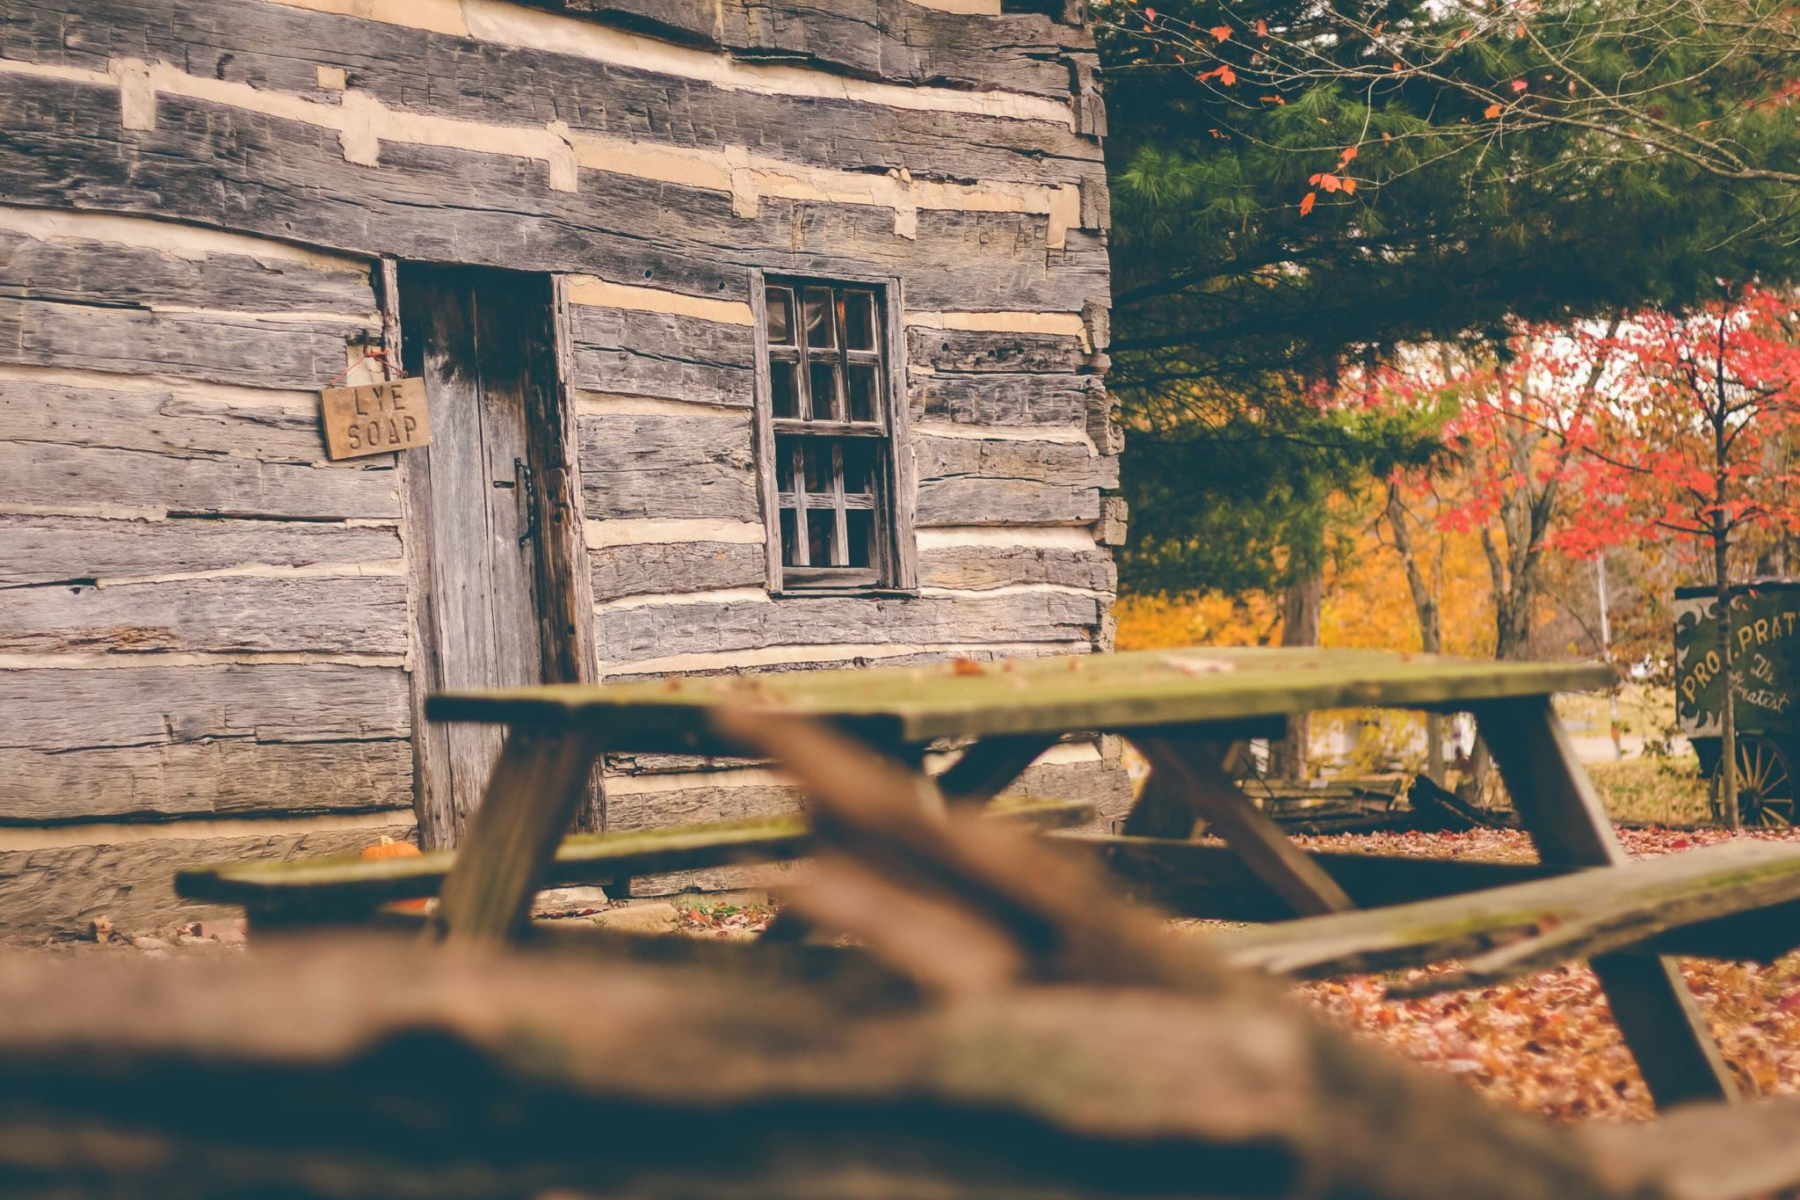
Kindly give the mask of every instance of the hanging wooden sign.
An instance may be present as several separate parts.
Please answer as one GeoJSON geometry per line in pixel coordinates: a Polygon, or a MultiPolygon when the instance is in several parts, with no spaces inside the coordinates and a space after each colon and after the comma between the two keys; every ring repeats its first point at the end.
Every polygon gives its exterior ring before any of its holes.
{"type": "Polygon", "coordinates": [[[368,385],[326,389],[321,392],[323,424],[328,457],[335,460],[397,451],[427,445],[432,437],[424,380],[416,377],[368,385]]]}

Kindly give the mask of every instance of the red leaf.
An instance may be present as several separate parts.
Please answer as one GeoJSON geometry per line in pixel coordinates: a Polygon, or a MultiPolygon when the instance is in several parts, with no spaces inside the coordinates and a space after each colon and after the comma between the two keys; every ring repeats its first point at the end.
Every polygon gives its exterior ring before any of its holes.
{"type": "Polygon", "coordinates": [[[1357,157],[1359,152],[1359,147],[1354,146],[1344,148],[1341,154],[1341,164],[1347,165],[1357,157]]]}
{"type": "Polygon", "coordinates": [[[1515,93],[1520,93],[1526,91],[1529,85],[1527,81],[1523,79],[1517,79],[1511,82],[1511,90],[1515,93]]]}
{"type": "Polygon", "coordinates": [[[1496,102],[1489,105],[1483,112],[1483,116],[1488,119],[1494,119],[1500,117],[1503,110],[1501,104],[1496,102]]]}
{"type": "Polygon", "coordinates": [[[1357,187],[1357,183],[1355,179],[1346,177],[1342,181],[1342,190],[1347,194],[1354,194],[1357,187]]]}
{"type": "Polygon", "coordinates": [[[1218,26],[1212,27],[1207,31],[1217,42],[1222,43],[1230,38],[1232,31],[1229,26],[1218,26]]]}
{"type": "Polygon", "coordinates": [[[1268,27],[1266,21],[1259,19],[1256,24],[1256,31],[1259,37],[1267,37],[1269,33],[1268,27]]]}
{"type": "Polygon", "coordinates": [[[1302,216],[1308,215],[1312,210],[1316,202],[1316,193],[1309,192],[1301,201],[1299,207],[1299,211],[1302,216]]]}
{"type": "Polygon", "coordinates": [[[1157,16],[1155,8],[1146,7],[1145,12],[1147,18],[1151,21],[1155,21],[1157,16]]]}

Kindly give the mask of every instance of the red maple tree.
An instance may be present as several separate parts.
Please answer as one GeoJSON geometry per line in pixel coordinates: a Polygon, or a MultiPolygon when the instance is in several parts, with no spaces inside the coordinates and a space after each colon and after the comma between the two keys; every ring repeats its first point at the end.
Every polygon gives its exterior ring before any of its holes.
{"type": "Polygon", "coordinates": [[[1728,826],[1739,824],[1731,597],[1734,551],[1751,531],[1800,531],[1800,478],[1790,448],[1800,417],[1800,315],[1793,296],[1749,285],[1693,313],[1641,313],[1622,325],[1613,340],[1626,365],[1600,408],[1579,462],[1584,519],[1568,539],[1573,548],[1596,548],[1637,537],[1667,535],[1710,553],[1722,664],[1719,806],[1728,826]]]}

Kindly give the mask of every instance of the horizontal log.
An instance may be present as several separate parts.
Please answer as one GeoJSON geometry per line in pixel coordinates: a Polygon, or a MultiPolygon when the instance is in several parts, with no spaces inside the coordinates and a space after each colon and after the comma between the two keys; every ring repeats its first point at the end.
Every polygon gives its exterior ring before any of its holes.
{"type": "Polygon", "coordinates": [[[669,594],[760,586],[766,581],[766,564],[761,544],[694,542],[665,544],[633,544],[590,549],[593,594],[597,602],[648,594],[669,594]]]}
{"type": "Polygon", "coordinates": [[[913,440],[919,489],[916,521],[919,527],[995,524],[1040,525],[1091,523],[1100,516],[1100,491],[1118,486],[1118,457],[1096,456],[1086,444],[924,436],[922,430],[913,440]]]}
{"type": "Polygon", "coordinates": [[[395,472],[391,467],[348,470],[264,463],[248,458],[178,458],[154,452],[0,441],[0,502],[54,508],[75,507],[144,509],[192,516],[271,517],[338,521],[355,518],[398,519],[401,514],[395,472]]]}
{"type": "Polygon", "coordinates": [[[736,417],[611,414],[581,416],[577,424],[586,516],[593,520],[648,517],[759,520],[755,470],[749,415],[736,417]]]}
{"type": "Polygon", "coordinates": [[[1780,1104],[1676,1118],[1713,1138],[1703,1159],[1732,1166],[1739,1192],[1671,1190],[1660,1176],[1690,1180],[1694,1161],[1665,1150],[1650,1170],[1632,1155],[1656,1124],[1602,1158],[1570,1132],[1485,1103],[1471,1089],[1310,1022],[1298,1010],[1227,977],[1206,994],[1105,986],[1010,987],[935,1005],[863,954],[839,972],[816,950],[586,937],[562,953],[462,956],[402,935],[267,946],[234,962],[144,963],[128,955],[9,956],[0,984],[13,1017],[0,1032],[0,1172],[20,1193],[68,1196],[428,1196],[445,1200],[558,1193],[604,1196],[1057,1196],[1072,1200],[1119,1194],[1122,1179],[1143,1194],[1213,1197],[1299,1193],[1407,1200],[1462,1196],[1620,1200],[1627,1196],[1711,1200],[1792,1186],[1794,1110],[1780,1104]],[[1761,1153],[1726,1159],[1713,1149],[1747,1123],[1761,1153]],[[1082,1086],[1046,1087],[1046,1062],[1082,1086]]]}
{"type": "Polygon", "coordinates": [[[1027,546],[950,545],[921,548],[919,556],[920,581],[925,586],[964,590],[984,590],[1021,584],[1050,584],[1106,592],[1116,591],[1117,569],[1104,549],[1080,550],[1027,546]]]}
{"type": "Polygon", "coordinates": [[[569,309],[574,352],[574,385],[582,389],[749,408],[754,395],[752,330],[747,326],[677,315],[573,304],[569,309]]]}
{"type": "Polygon", "coordinates": [[[70,584],[0,589],[0,650],[36,652],[287,651],[404,655],[408,647],[407,580],[397,574],[360,576],[247,575],[106,585],[70,584]]]}
{"type": "Polygon", "coordinates": [[[401,543],[397,529],[307,522],[235,520],[119,520],[57,516],[0,516],[0,587],[204,572],[254,565],[297,567],[326,563],[354,564],[393,563],[401,558],[401,543]]]}
{"type": "MultiPolygon", "coordinates": [[[[224,400],[183,386],[106,387],[66,382],[47,372],[34,372],[24,378],[0,378],[0,440],[148,451],[181,458],[229,456],[273,463],[322,464],[325,454],[317,411],[281,402],[291,394],[271,393],[266,403],[257,403],[257,393],[243,390],[224,400]]],[[[334,467],[339,470],[370,470],[366,460],[334,467]]],[[[391,466],[391,460],[378,460],[377,470],[391,466]]]]}
{"type": "Polygon", "coordinates": [[[707,12],[681,0],[529,0],[538,6],[721,49],[748,60],[803,61],[858,77],[910,84],[1010,90],[1062,98],[1071,88],[1064,54],[1093,50],[1093,38],[1084,26],[1059,23],[1039,13],[1018,13],[971,20],[962,14],[879,0],[847,0],[833,4],[788,0],[768,4],[746,0],[727,0],[707,12]]]}
{"type": "Polygon", "coordinates": [[[907,330],[908,360],[911,365],[929,367],[935,372],[1073,374],[1080,372],[1090,358],[1080,338],[1058,334],[954,330],[913,327],[907,330]]]}
{"type": "MultiPolygon", "coordinates": [[[[589,550],[595,599],[602,601],[647,594],[671,594],[763,586],[766,571],[761,544],[702,542],[612,545],[589,550]]],[[[1086,551],[1061,547],[973,545],[928,545],[919,551],[920,579],[923,586],[964,591],[978,591],[1027,584],[1048,584],[1104,592],[1116,591],[1116,569],[1109,555],[1098,546],[1086,551]]],[[[5,545],[5,524],[0,524],[0,547],[5,545]]]]}
{"type": "Polygon", "coordinates": [[[254,386],[305,390],[322,388],[346,369],[348,344],[369,334],[369,327],[346,320],[259,320],[241,315],[177,313],[0,297],[0,361],[32,366],[169,375],[254,386]]]}
{"type": "Polygon", "coordinates": [[[974,425],[1034,425],[1086,427],[1090,409],[1103,402],[1104,388],[1098,376],[1052,376],[1010,373],[970,374],[945,373],[912,376],[912,407],[914,415],[974,425]]]}
{"type": "MultiPolygon", "coordinates": [[[[796,787],[776,783],[709,786],[697,776],[693,786],[632,791],[628,781],[608,789],[606,812],[606,832],[624,832],[788,816],[802,812],[804,799],[796,787]]],[[[683,864],[688,867],[708,864],[683,864]]]]}
{"type": "Polygon", "coordinates": [[[896,236],[892,210],[867,206],[764,199],[756,217],[736,217],[728,193],[582,169],[586,193],[552,190],[542,162],[408,143],[382,143],[380,172],[345,161],[336,132],[217,103],[159,94],[156,129],[121,134],[115,89],[0,75],[0,119],[11,135],[0,149],[0,167],[20,203],[159,214],[351,252],[532,270],[586,272],[611,280],[717,298],[747,297],[746,267],[835,276],[892,273],[906,277],[909,305],[936,310],[957,310],[973,293],[1008,311],[1076,311],[1106,302],[1105,246],[1069,232],[1066,249],[1046,251],[1047,217],[1003,212],[919,211],[915,238],[896,236]]]}
{"type": "Polygon", "coordinates": [[[390,826],[246,836],[174,838],[0,852],[0,936],[86,935],[96,917],[105,916],[119,933],[153,933],[177,922],[231,918],[238,914],[233,909],[181,900],[174,892],[175,873],[181,868],[209,862],[299,858],[354,853],[386,836],[402,841],[413,832],[409,817],[390,826]]]}
{"type": "Polygon", "coordinates": [[[226,739],[151,745],[58,750],[0,750],[0,777],[15,782],[0,788],[0,822],[33,822],[285,814],[411,809],[412,801],[412,749],[409,739],[288,744],[226,739]]]}
{"type": "Polygon", "coordinates": [[[760,601],[651,604],[602,612],[600,623],[602,661],[613,664],[677,654],[716,652],[786,644],[959,643],[1039,641],[1063,642],[1087,639],[1102,613],[1097,599],[1068,593],[1048,592],[962,598],[788,598],[760,601]]]}
{"type": "MultiPolygon", "coordinates": [[[[122,0],[55,0],[17,15],[9,27],[8,56],[105,72],[114,55],[185,64],[197,75],[318,97],[317,66],[341,69],[351,85],[390,106],[492,124],[542,126],[564,120],[572,130],[644,143],[711,150],[735,143],[802,162],[849,170],[905,168],[919,178],[1102,179],[1100,147],[1061,123],[883,105],[847,98],[717,86],[702,79],[585,57],[280,6],[245,11],[226,0],[164,0],[151,11],[122,0]],[[74,40],[64,32],[78,22],[84,35],[74,40]]],[[[1039,65],[1058,78],[1062,95],[1070,92],[1067,66],[1039,65]]],[[[710,24],[711,16],[680,0],[677,5],[710,24]]]]}
{"type": "Polygon", "coordinates": [[[228,252],[203,254],[165,252],[151,247],[81,237],[79,226],[45,239],[0,225],[0,298],[45,300],[78,305],[181,307],[259,313],[373,314],[378,308],[367,267],[331,266],[273,255],[266,258],[228,252]]]}
{"type": "Polygon", "coordinates": [[[243,664],[168,666],[150,664],[112,669],[0,669],[0,748],[57,752],[114,746],[160,746],[216,739],[301,743],[402,738],[411,736],[407,672],[397,668],[339,665],[243,664]]]}

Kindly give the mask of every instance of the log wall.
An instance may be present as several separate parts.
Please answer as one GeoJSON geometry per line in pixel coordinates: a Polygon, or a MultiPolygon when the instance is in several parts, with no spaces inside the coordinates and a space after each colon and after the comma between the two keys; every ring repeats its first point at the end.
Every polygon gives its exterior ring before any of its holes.
{"type": "MultiPolygon", "coordinates": [[[[288,854],[354,846],[413,827],[411,668],[417,647],[398,466],[392,457],[325,462],[315,394],[382,340],[379,259],[454,262],[564,275],[576,441],[601,677],[1090,650],[1107,645],[1120,441],[1105,391],[1107,202],[1092,40],[1078,20],[962,3],[636,0],[49,0],[9,12],[0,35],[0,496],[0,932],[75,930],[100,913],[130,925],[169,917],[168,869],[186,855],[288,854]],[[774,600],[767,594],[754,453],[750,270],[898,279],[917,480],[919,596],[774,600]]],[[[619,827],[770,811],[793,798],[753,773],[658,772],[620,761],[609,820],[619,827]]],[[[1063,777],[1118,792],[1109,758],[1078,747],[1036,770],[1039,791],[1063,777]]]]}

